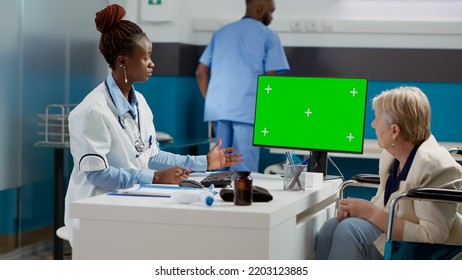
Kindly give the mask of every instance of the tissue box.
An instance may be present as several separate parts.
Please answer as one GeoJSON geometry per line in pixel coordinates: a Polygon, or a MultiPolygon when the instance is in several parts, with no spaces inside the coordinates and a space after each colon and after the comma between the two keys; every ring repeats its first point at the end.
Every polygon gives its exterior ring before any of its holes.
{"type": "Polygon", "coordinates": [[[319,186],[323,184],[323,173],[317,172],[303,172],[302,175],[304,179],[305,185],[305,187],[315,187],[319,186]]]}

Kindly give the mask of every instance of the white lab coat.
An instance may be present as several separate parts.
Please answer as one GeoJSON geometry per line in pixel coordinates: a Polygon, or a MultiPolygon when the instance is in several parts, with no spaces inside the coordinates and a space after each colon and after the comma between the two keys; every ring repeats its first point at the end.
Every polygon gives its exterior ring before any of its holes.
{"type": "Polygon", "coordinates": [[[95,171],[104,169],[110,166],[118,168],[148,169],[148,159],[160,152],[155,142],[155,128],[153,122],[153,115],[145,99],[139,92],[135,92],[139,107],[140,131],[142,139],[147,143],[151,135],[154,143],[147,150],[140,154],[135,149],[134,141],[119,123],[117,116],[117,110],[108,93],[106,86],[103,82],[85,97],[83,101],[69,114],[70,149],[74,160],[74,165],[65,200],[65,223],[71,244],[72,246],[72,229],[79,226],[78,219],[70,219],[69,212],[70,202],[109,192],[91,184],[86,177],[85,171],[95,171]]]}

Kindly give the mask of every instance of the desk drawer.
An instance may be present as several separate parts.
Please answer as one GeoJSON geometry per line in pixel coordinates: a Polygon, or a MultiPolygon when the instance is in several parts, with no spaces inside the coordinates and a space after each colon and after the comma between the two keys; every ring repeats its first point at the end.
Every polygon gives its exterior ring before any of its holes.
{"type": "Polygon", "coordinates": [[[295,242],[294,259],[312,259],[314,258],[317,233],[322,226],[326,220],[333,216],[335,204],[331,204],[331,205],[311,215],[306,216],[302,219],[298,221],[295,230],[295,242]]]}

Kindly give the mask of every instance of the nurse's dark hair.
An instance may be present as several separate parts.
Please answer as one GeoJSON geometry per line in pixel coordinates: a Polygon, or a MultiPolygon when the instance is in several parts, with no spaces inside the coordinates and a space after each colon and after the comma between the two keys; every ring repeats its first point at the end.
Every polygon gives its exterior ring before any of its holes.
{"type": "Polygon", "coordinates": [[[139,38],[146,35],[138,25],[130,21],[123,19],[126,14],[125,8],[117,4],[113,4],[108,6],[104,9],[96,13],[95,19],[96,29],[101,32],[99,47],[100,51],[109,65],[111,69],[114,69],[118,55],[129,55],[139,38]]]}

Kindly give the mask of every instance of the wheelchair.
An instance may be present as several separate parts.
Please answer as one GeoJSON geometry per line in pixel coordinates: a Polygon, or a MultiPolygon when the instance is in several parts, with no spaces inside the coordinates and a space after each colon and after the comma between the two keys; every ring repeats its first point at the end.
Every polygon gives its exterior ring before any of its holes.
{"type": "MultiPolygon", "coordinates": [[[[448,244],[413,242],[392,240],[392,236],[394,219],[397,208],[398,202],[403,199],[420,200],[444,202],[451,202],[462,203],[462,191],[460,190],[430,188],[423,188],[419,189],[414,189],[391,200],[386,237],[385,250],[384,259],[403,259],[424,260],[428,259],[437,260],[462,259],[462,244],[448,244]]],[[[459,204],[459,213],[461,209],[459,204]]]]}
{"type": "MultiPolygon", "coordinates": [[[[390,210],[388,218],[388,224],[386,233],[386,237],[384,257],[385,260],[400,260],[404,259],[419,260],[444,260],[455,259],[462,260],[462,244],[410,242],[411,241],[398,241],[392,239],[393,224],[399,201],[404,199],[434,201],[437,202],[460,203],[458,209],[459,213],[462,213],[462,190],[427,188],[421,188],[419,189],[414,189],[393,199],[390,204],[390,210]]],[[[376,174],[357,174],[352,177],[352,179],[344,182],[340,185],[337,195],[336,209],[337,209],[339,200],[346,197],[356,197],[370,200],[375,194],[377,186],[380,182],[380,177],[376,174]]],[[[448,152],[462,155],[462,149],[458,148],[450,148],[448,152]]]]}

